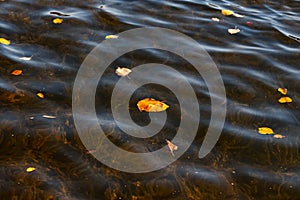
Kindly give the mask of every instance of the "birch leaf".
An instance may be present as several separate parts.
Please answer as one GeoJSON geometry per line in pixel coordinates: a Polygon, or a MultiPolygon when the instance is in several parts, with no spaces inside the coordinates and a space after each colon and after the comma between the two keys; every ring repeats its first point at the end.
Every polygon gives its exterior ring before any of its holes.
{"type": "Polygon", "coordinates": [[[271,128],[267,127],[262,127],[258,128],[259,135],[260,134],[264,134],[262,135],[271,134],[275,134],[273,130],[271,128]]]}
{"type": "Polygon", "coordinates": [[[284,95],[288,94],[287,93],[287,89],[285,88],[278,88],[278,92],[279,92],[284,95]]]}
{"type": "Polygon", "coordinates": [[[10,45],[10,40],[8,40],[4,38],[0,38],[0,44],[9,45],[10,45]]]}
{"type": "Polygon", "coordinates": [[[55,18],[54,20],[53,18],[53,23],[55,24],[59,24],[63,23],[63,19],[59,18],[55,18]]]}
{"type": "Polygon", "coordinates": [[[282,97],[277,101],[280,103],[291,103],[293,101],[292,98],[288,97],[282,97]]]}
{"type": "Polygon", "coordinates": [[[26,170],[26,172],[30,172],[28,173],[35,171],[37,169],[33,167],[28,167],[26,170]]]}
{"type": "Polygon", "coordinates": [[[108,35],[104,38],[107,39],[116,39],[120,36],[116,35],[108,35]]]}

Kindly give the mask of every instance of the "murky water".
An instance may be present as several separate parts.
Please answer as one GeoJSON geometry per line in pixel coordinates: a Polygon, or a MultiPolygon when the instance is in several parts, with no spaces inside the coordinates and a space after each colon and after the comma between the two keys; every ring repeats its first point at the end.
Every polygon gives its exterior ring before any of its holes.
{"type": "Polygon", "coordinates": [[[18,0],[14,1],[0,0],[0,38],[10,39],[11,45],[0,44],[0,68],[1,72],[0,87],[1,110],[0,115],[0,199],[181,199],[300,199],[300,138],[299,134],[300,120],[300,65],[300,1],[198,1],[192,0],[170,1],[127,1],[123,0],[101,1],[36,1],[18,0]],[[197,135],[192,145],[177,161],[165,168],[151,173],[137,174],[124,173],[107,167],[95,159],[82,144],[75,127],[72,115],[72,89],[77,72],[88,53],[108,35],[135,28],[153,26],[172,29],[183,33],[194,39],[207,50],[217,65],[225,85],[227,100],[227,113],[225,125],[221,137],[211,153],[203,159],[198,159],[198,152],[208,127],[211,112],[209,95],[204,81],[186,61],[167,52],[146,50],[128,53],[115,61],[107,71],[107,76],[99,84],[96,95],[96,108],[99,119],[106,120],[105,127],[111,141],[125,149],[136,152],[147,152],[162,148],[165,138],[173,138],[180,120],[179,105],[173,93],[165,88],[157,85],[147,85],[136,91],[130,102],[131,114],[138,124],[144,125],[150,120],[145,113],[139,113],[135,106],[138,99],[150,93],[155,97],[167,101],[172,107],[167,125],[161,133],[146,139],[138,139],[122,134],[115,126],[109,109],[111,91],[118,78],[113,72],[117,65],[132,68],[138,65],[155,61],[173,67],[188,76],[193,86],[200,86],[201,90],[196,92],[200,103],[201,119],[197,135]],[[263,126],[269,127],[286,138],[278,139],[270,135],[259,135],[257,129],[263,126]],[[287,88],[289,97],[293,99],[293,103],[281,104],[277,102],[282,95],[276,90],[280,87],[287,88]],[[221,9],[229,9],[246,16],[242,18],[222,16],[221,9]],[[237,35],[230,35],[226,29],[236,27],[242,30],[237,35]],[[61,24],[55,24],[51,21],[55,18],[61,18],[65,21],[61,24]],[[22,75],[15,76],[10,73],[17,69],[22,70],[22,75]],[[26,172],[27,167],[36,167],[35,171],[30,173],[26,172]],[[36,96],[40,92],[46,96],[42,99],[36,96]],[[219,22],[212,21],[212,17],[220,18],[219,22]],[[42,115],[54,116],[57,118],[48,118],[42,115]]]}

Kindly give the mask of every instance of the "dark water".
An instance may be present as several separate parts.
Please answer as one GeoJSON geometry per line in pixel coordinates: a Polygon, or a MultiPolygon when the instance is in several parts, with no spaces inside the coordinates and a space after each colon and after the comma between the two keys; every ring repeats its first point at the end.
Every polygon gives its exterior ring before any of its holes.
{"type": "MultiPolygon", "coordinates": [[[[192,0],[170,1],[127,1],[123,0],[101,1],[36,1],[18,0],[14,1],[0,0],[0,37],[11,40],[11,45],[0,45],[0,67],[1,73],[0,90],[0,195],[2,199],[181,199],[300,199],[300,138],[299,133],[300,107],[300,1],[199,1],[192,0]],[[165,168],[154,172],[141,174],[131,174],[118,171],[105,166],[92,157],[81,143],[72,118],[72,87],[78,70],[88,53],[109,34],[114,34],[134,28],[154,26],[172,29],[183,33],[193,38],[207,50],[219,68],[226,89],[227,101],[227,112],[225,125],[221,137],[211,153],[203,159],[198,159],[198,152],[208,126],[210,117],[210,100],[205,83],[184,60],[162,51],[146,51],[132,52],[125,55],[114,63],[129,68],[152,61],[168,64],[188,75],[195,85],[199,85],[203,88],[195,93],[200,101],[201,119],[197,136],[188,151],[177,161],[165,168]],[[261,135],[257,133],[257,127],[269,126],[276,132],[286,137],[278,140],[271,135],[261,135]],[[288,94],[294,101],[289,104],[280,104],[276,101],[282,96],[277,90],[278,86],[288,88],[288,94]],[[245,16],[244,18],[226,17],[221,14],[220,9],[230,9],[245,16]],[[242,31],[235,35],[228,34],[227,29],[237,26],[242,31]],[[24,70],[20,77],[9,74],[16,69],[24,70]],[[52,20],[57,17],[64,19],[63,24],[53,24],[52,20]],[[25,172],[27,167],[35,167],[36,171],[29,173],[25,172]],[[46,97],[42,100],[35,95],[41,91],[46,97]],[[211,21],[212,16],[220,18],[220,22],[211,21]],[[55,119],[44,118],[43,115],[57,116],[55,119]],[[26,61],[19,58],[31,56],[31,60],[26,61]]],[[[138,98],[150,92],[160,99],[169,99],[173,107],[170,124],[161,134],[145,140],[131,138],[124,135],[119,135],[109,113],[109,93],[118,77],[113,74],[100,82],[96,97],[96,108],[99,118],[107,119],[106,130],[110,135],[110,139],[123,148],[145,152],[155,150],[162,146],[161,139],[172,138],[180,120],[176,113],[178,103],[172,92],[163,87],[150,85],[144,87],[135,93],[130,104],[133,116],[140,117],[139,124],[148,123],[149,118],[140,114],[135,107],[138,98]]],[[[112,65],[107,73],[112,72],[116,65],[112,65]]]]}

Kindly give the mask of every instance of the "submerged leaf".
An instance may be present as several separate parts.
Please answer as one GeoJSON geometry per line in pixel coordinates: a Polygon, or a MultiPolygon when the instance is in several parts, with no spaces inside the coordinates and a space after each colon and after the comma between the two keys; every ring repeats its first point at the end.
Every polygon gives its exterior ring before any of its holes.
{"type": "Polygon", "coordinates": [[[279,92],[284,95],[288,94],[287,93],[287,89],[285,88],[278,88],[278,92],[279,92]]]}
{"type": "Polygon", "coordinates": [[[37,93],[37,96],[40,98],[44,98],[44,94],[42,93],[37,93]]]}
{"type": "Polygon", "coordinates": [[[216,17],[212,17],[214,18],[210,18],[214,21],[219,22],[220,20],[220,19],[216,17]]]}
{"type": "Polygon", "coordinates": [[[277,101],[280,103],[291,103],[292,102],[292,98],[288,97],[282,97],[277,101]]]}
{"type": "Polygon", "coordinates": [[[168,140],[166,139],[167,144],[170,150],[172,155],[175,156],[173,152],[178,149],[178,146],[177,146],[168,140]]]}
{"type": "Polygon", "coordinates": [[[44,115],[42,115],[43,118],[54,119],[56,118],[56,116],[44,115]]]}
{"type": "Polygon", "coordinates": [[[36,170],[36,168],[32,167],[28,167],[26,170],[26,172],[32,172],[36,170]]]}
{"type": "Polygon", "coordinates": [[[118,67],[115,72],[118,76],[126,76],[130,73],[133,71],[127,68],[124,68],[118,67]]]}
{"type": "Polygon", "coordinates": [[[20,60],[29,61],[31,60],[32,56],[30,57],[21,57],[19,58],[20,60]]]}
{"type": "Polygon", "coordinates": [[[279,139],[285,138],[286,137],[280,134],[276,134],[272,137],[279,139]]]}
{"type": "Polygon", "coordinates": [[[140,112],[144,111],[149,112],[160,112],[165,110],[170,107],[168,105],[164,103],[159,101],[152,98],[146,98],[142,100],[140,100],[137,104],[138,108],[140,111],[140,112]]]}
{"type": "Polygon", "coordinates": [[[115,39],[119,37],[118,35],[108,35],[104,38],[107,39],[115,39]]]}
{"type": "Polygon", "coordinates": [[[0,38],[0,43],[6,45],[10,45],[10,41],[4,38],[0,38]]]}
{"type": "Polygon", "coordinates": [[[261,134],[275,134],[273,130],[271,128],[267,127],[260,127],[259,129],[258,127],[258,132],[261,134]]]}
{"type": "Polygon", "coordinates": [[[63,19],[59,18],[55,18],[54,20],[53,18],[53,23],[55,24],[59,24],[63,23],[63,19]]]}
{"type": "Polygon", "coordinates": [[[13,75],[18,76],[22,74],[22,70],[15,70],[10,73],[13,75]]]}

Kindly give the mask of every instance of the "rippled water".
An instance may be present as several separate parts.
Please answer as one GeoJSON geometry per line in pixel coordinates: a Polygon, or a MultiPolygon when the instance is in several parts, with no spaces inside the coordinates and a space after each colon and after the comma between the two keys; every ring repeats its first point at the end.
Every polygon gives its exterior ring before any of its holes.
{"type": "Polygon", "coordinates": [[[300,139],[299,135],[300,119],[299,102],[300,80],[300,1],[198,1],[192,0],[170,1],[128,1],[122,0],[100,1],[38,1],[20,0],[12,1],[0,0],[0,38],[5,38],[11,41],[11,45],[0,45],[0,68],[1,72],[0,87],[1,110],[0,115],[0,193],[1,199],[178,199],[300,199],[300,139]],[[137,99],[150,92],[159,99],[168,99],[173,106],[171,118],[162,133],[145,140],[132,138],[118,133],[109,111],[109,95],[118,76],[109,74],[118,65],[131,68],[140,64],[156,61],[173,67],[187,75],[193,86],[200,86],[201,90],[196,92],[200,102],[201,120],[197,136],[191,147],[177,161],[165,168],[155,172],[140,174],[131,174],[118,171],[105,166],[92,157],[82,144],[78,136],[72,116],[72,87],[78,70],[88,53],[109,34],[114,34],[134,28],[152,26],[168,28],[184,33],[194,39],[206,49],[219,68],[226,89],[227,101],[227,113],[225,125],[221,137],[211,153],[203,159],[198,159],[198,152],[208,127],[211,112],[209,95],[205,83],[186,61],[166,52],[149,50],[128,53],[111,65],[108,75],[99,84],[96,96],[96,108],[99,119],[106,120],[105,129],[110,135],[110,139],[123,148],[139,152],[147,152],[161,148],[165,138],[172,138],[180,120],[180,114],[176,114],[178,103],[171,92],[156,85],[149,85],[142,88],[133,95],[130,106],[138,124],[147,124],[149,119],[136,110],[135,105],[137,99]],[[278,140],[271,135],[259,135],[256,129],[263,126],[271,127],[276,132],[286,137],[278,140]],[[279,104],[277,100],[282,96],[277,90],[280,86],[287,89],[294,102],[287,104],[279,104]],[[221,9],[229,9],[246,16],[244,18],[226,17],[221,14],[221,9]],[[227,29],[237,26],[241,31],[235,35],[228,34],[227,29]],[[21,76],[14,76],[9,73],[16,69],[24,70],[21,76]],[[52,20],[58,17],[64,20],[62,24],[53,24],[52,20]],[[27,167],[35,167],[36,171],[29,173],[25,172],[27,167]],[[35,95],[41,91],[46,97],[42,100],[35,95]],[[53,119],[46,118],[42,115],[57,116],[53,119]],[[211,17],[218,17],[220,22],[213,21],[211,17]],[[31,60],[19,59],[23,57],[31,57],[31,60]]]}

